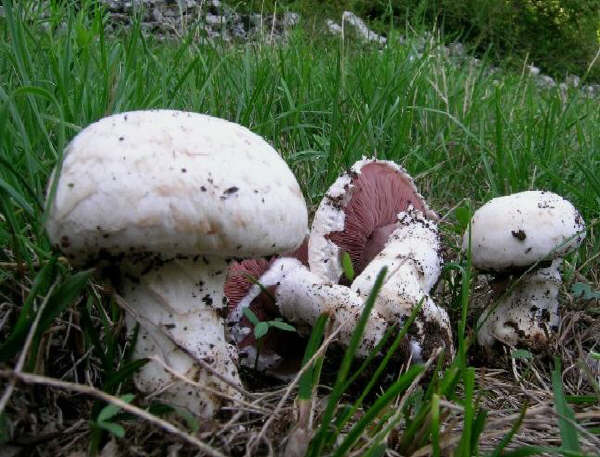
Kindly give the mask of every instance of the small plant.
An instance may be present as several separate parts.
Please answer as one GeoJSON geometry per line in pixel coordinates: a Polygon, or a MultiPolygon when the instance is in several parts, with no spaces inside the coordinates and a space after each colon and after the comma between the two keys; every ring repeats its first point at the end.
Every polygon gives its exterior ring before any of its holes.
{"type": "MultiPolygon", "coordinates": [[[[125,431],[123,427],[113,420],[118,419],[118,414],[121,409],[118,405],[110,404],[100,410],[100,412],[94,422],[95,426],[105,430],[119,438],[123,438],[125,435],[125,431]]],[[[134,394],[125,394],[119,398],[126,403],[130,403],[134,398],[134,394]]]]}
{"type": "Polygon", "coordinates": [[[249,320],[254,327],[254,336],[257,342],[257,351],[255,361],[255,370],[257,367],[258,359],[262,346],[265,337],[271,328],[275,328],[283,331],[294,332],[296,331],[295,327],[285,322],[280,318],[275,318],[274,320],[266,321],[260,321],[257,315],[249,308],[244,308],[243,313],[245,317],[249,320]]]}
{"type": "Polygon", "coordinates": [[[575,282],[572,287],[572,292],[575,298],[581,298],[584,300],[596,300],[600,299],[600,291],[593,290],[589,284],[580,282],[575,282]]]}

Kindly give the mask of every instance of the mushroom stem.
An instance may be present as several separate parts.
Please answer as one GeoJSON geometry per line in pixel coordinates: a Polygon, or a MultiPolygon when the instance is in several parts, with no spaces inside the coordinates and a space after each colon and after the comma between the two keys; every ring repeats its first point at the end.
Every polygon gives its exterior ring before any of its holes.
{"type": "MultiPolygon", "coordinates": [[[[203,361],[234,385],[241,386],[237,369],[232,356],[234,352],[225,339],[223,320],[219,315],[219,309],[225,307],[223,288],[228,263],[221,258],[203,257],[199,259],[176,259],[165,261],[130,263],[124,266],[123,296],[137,316],[128,313],[126,323],[131,332],[137,322],[141,325],[134,353],[135,359],[156,356],[177,373],[235,398],[239,395],[233,387],[201,367],[197,361],[203,361]]],[[[136,374],[134,381],[140,390],[147,393],[160,392],[161,398],[177,406],[189,409],[192,413],[205,417],[212,417],[222,401],[203,391],[195,390],[165,371],[159,364],[151,361],[136,374]]]]}
{"type": "Polygon", "coordinates": [[[553,261],[550,267],[538,269],[522,276],[518,282],[509,282],[508,291],[501,295],[499,301],[494,301],[489,312],[484,313],[479,320],[478,343],[489,348],[498,340],[512,347],[523,345],[536,349],[544,348],[548,343],[549,335],[558,329],[559,324],[558,303],[559,290],[561,283],[560,266],[563,260],[559,258],[553,261]]]}
{"type": "MultiPolygon", "coordinates": [[[[251,328],[239,326],[243,313],[243,309],[249,307],[253,300],[261,294],[263,288],[275,286],[274,299],[281,315],[287,320],[297,325],[300,333],[308,334],[321,314],[327,313],[334,327],[343,326],[339,336],[339,343],[347,347],[358,322],[364,306],[364,300],[348,287],[325,282],[294,258],[282,258],[275,261],[266,273],[259,278],[259,285],[255,283],[230,315],[230,320],[233,324],[232,333],[236,341],[241,341],[249,332],[251,328]]],[[[359,356],[367,356],[385,334],[387,324],[379,313],[373,310],[368,322],[357,352],[359,356]]]]}
{"type": "Polygon", "coordinates": [[[351,288],[364,298],[369,292],[379,271],[386,266],[388,271],[382,289],[375,302],[375,309],[389,322],[403,322],[410,316],[416,306],[422,303],[420,314],[421,318],[415,320],[416,332],[410,333],[413,357],[420,357],[425,348],[427,358],[429,350],[444,344],[453,354],[452,335],[449,318],[445,310],[434,303],[429,294],[441,272],[441,262],[439,254],[440,246],[438,231],[435,223],[424,217],[422,212],[411,208],[406,211],[399,213],[396,228],[390,235],[383,248],[370,262],[352,284],[351,288]]]}

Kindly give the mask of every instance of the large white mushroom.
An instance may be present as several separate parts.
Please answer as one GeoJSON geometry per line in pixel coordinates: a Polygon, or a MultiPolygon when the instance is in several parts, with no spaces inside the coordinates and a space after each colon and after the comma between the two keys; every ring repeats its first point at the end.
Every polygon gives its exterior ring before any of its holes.
{"type": "MultiPolygon", "coordinates": [[[[127,324],[130,329],[138,322],[140,330],[134,357],[157,357],[176,372],[231,397],[236,397],[240,382],[231,347],[227,343],[221,314],[227,305],[223,287],[230,259],[270,255],[295,249],[304,240],[307,224],[307,212],[304,199],[294,176],[277,152],[262,138],[239,125],[206,115],[167,110],[122,113],[104,118],[81,131],[67,147],[51,204],[47,227],[50,238],[76,265],[100,261],[118,268],[121,282],[118,288],[128,304],[127,324]]],[[[195,390],[175,378],[156,363],[150,361],[134,378],[139,389],[148,393],[158,393],[162,399],[204,417],[211,417],[223,400],[207,392],[195,390]]]]}
{"type": "Polygon", "coordinates": [[[484,312],[479,321],[478,341],[482,346],[491,347],[497,340],[512,347],[522,345],[538,350],[547,345],[552,331],[557,329],[559,324],[558,297],[561,283],[560,268],[563,256],[576,249],[585,237],[585,227],[583,219],[572,204],[557,194],[545,191],[527,191],[492,199],[474,213],[471,222],[471,231],[463,235],[463,251],[467,250],[470,241],[473,267],[495,275],[496,292],[489,309],[484,312]]]}

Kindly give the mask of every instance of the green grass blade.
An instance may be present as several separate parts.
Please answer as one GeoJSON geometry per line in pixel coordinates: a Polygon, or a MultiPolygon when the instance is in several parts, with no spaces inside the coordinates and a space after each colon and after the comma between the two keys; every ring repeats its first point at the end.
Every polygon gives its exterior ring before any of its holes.
{"type": "Polygon", "coordinates": [[[523,422],[527,409],[527,405],[524,405],[521,409],[518,419],[514,422],[512,426],[510,431],[505,435],[490,455],[490,457],[500,457],[506,455],[504,451],[507,445],[508,445],[520,428],[523,422]]]}
{"type": "Polygon", "coordinates": [[[570,407],[565,397],[562,383],[561,374],[562,373],[560,360],[556,357],[555,362],[555,368],[552,373],[552,383],[554,395],[555,408],[558,415],[558,422],[562,443],[562,448],[568,451],[579,452],[580,450],[578,431],[574,424],[575,420],[575,416],[573,411],[570,407]]]}
{"type": "Polygon", "coordinates": [[[35,317],[33,306],[35,298],[46,294],[57,274],[56,265],[56,258],[52,258],[40,271],[36,276],[29,293],[22,307],[17,320],[9,336],[0,347],[0,361],[6,362],[17,353],[21,349],[31,325],[35,317]]]}
{"type": "Polygon", "coordinates": [[[354,331],[338,372],[335,384],[321,421],[321,425],[310,444],[307,455],[316,457],[321,455],[332,424],[333,415],[339,400],[344,392],[343,387],[349,372],[352,361],[354,358],[363,334],[367,321],[369,318],[377,296],[382,285],[388,269],[384,267],[379,273],[376,279],[370,294],[367,299],[359,320],[354,331]]]}
{"type": "Polygon", "coordinates": [[[390,405],[395,399],[399,395],[405,391],[410,386],[413,381],[423,370],[423,366],[413,366],[405,373],[389,388],[376,400],[372,407],[368,409],[364,415],[351,429],[342,443],[333,454],[333,457],[341,457],[345,455],[358,440],[368,426],[372,424],[376,417],[381,413],[383,409],[390,405]]]}
{"type": "MultiPolygon", "coordinates": [[[[302,365],[303,366],[311,359],[318,349],[323,339],[326,324],[328,319],[328,315],[321,314],[314,325],[305,350],[302,365]]],[[[310,400],[312,396],[315,387],[319,381],[316,371],[316,364],[301,375],[299,382],[298,398],[302,400],[310,400]]]]}

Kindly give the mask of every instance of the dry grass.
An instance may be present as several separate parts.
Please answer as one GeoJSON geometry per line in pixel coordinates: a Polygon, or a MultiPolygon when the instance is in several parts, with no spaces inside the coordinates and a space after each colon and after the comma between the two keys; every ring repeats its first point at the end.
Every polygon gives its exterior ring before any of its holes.
{"type": "MultiPolygon", "coordinates": [[[[243,404],[229,405],[215,420],[201,423],[197,431],[192,432],[182,417],[172,414],[160,418],[95,388],[101,371],[100,362],[90,351],[83,353],[77,343],[83,337],[81,328],[77,326],[77,310],[73,308],[44,336],[44,345],[38,356],[37,366],[54,377],[20,373],[18,369],[0,371],[2,390],[7,389],[10,381],[15,381],[15,391],[9,396],[7,407],[7,422],[11,440],[2,455],[77,456],[87,451],[91,434],[89,413],[96,398],[119,405],[128,413],[120,422],[126,429],[126,439],[110,439],[103,444],[103,455],[137,456],[142,455],[204,455],[282,455],[288,435],[295,423],[297,412],[294,405],[295,385],[273,385],[272,380],[256,378],[252,373],[245,372],[248,384],[264,387],[247,396],[243,404]]],[[[476,372],[477,392],[482,405],[488,412],[488,418],[479,446],[481,452],[492,451],[517,420],[523,407],[528,405],[523,421],[509,448],[525,445],[559,446],[561,441],[556,412],[554,408],[551,376],[553,355],[559,355],[563,362],[562,378],[566,395],[580,396],[597,395],[600,375],[597,365],[583,363],[590,349],[600,347],[600,322],[583,311],[587,304],[574,299],[564,292],[569,308],[582,308],[564,313],[560,331],[547,354],[539,354],[532,360],[513,359],[508,350],[494,361],[497,368],[478,367],[476,372]]],[[[440,443],[444,455],[450,455],[461,438],[464,408],[459,403],[442,400],[441,409],[440,443]]],[[[593,456],[600,448],[600,438],[586,430],[592,427],[600,427],[600,403],[574,405],[583,450],[593,456]]],[[[323,411],[328,389],[324,385],[315,404],[316,422],[323,411]]],[[[401,433],[401,427],[389,436],[388,456],[401,455],[394,451],[394,437],[401,433]]],[[[414,456],[431,455],[432,449],[428,446],[414,451],[414,456]]],[[[147,403],[138,395],[137,403],[142,407],[147,403]]],[[[368,443],[369,437],[364,436],[362,443],[368,443]]],[[[128,344],[122,334],[123,347],[128,344]]]]}

